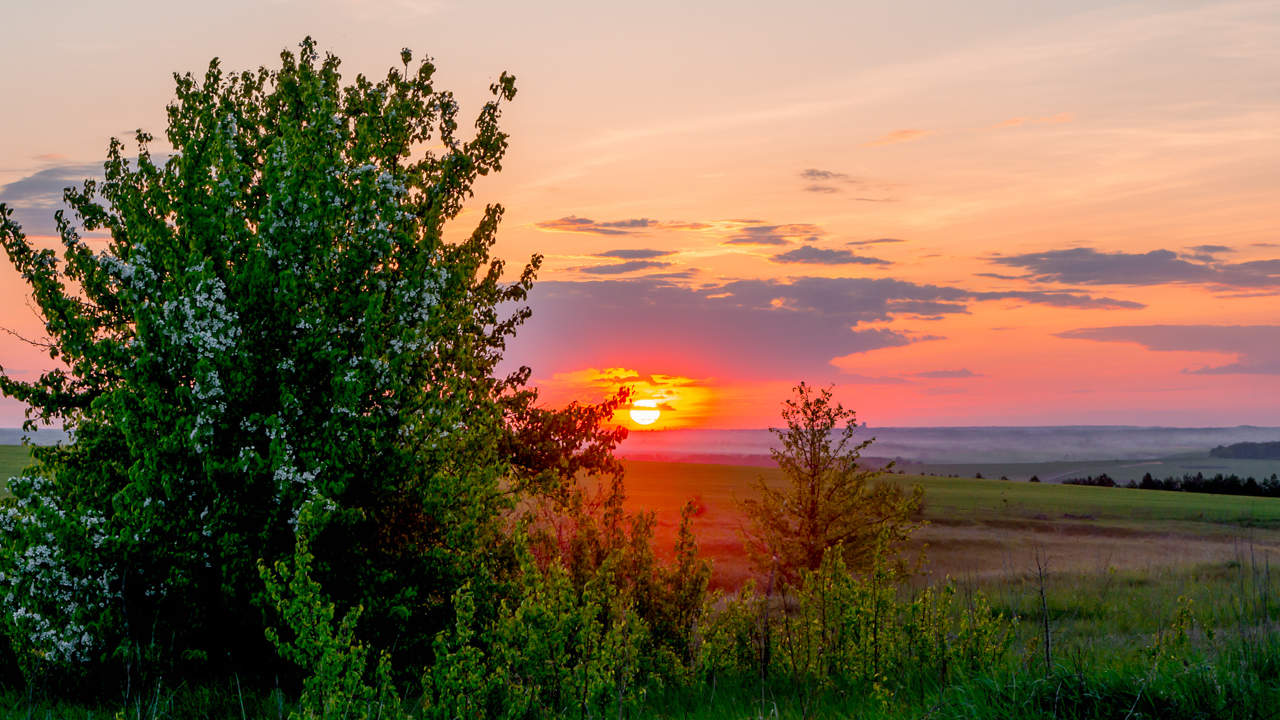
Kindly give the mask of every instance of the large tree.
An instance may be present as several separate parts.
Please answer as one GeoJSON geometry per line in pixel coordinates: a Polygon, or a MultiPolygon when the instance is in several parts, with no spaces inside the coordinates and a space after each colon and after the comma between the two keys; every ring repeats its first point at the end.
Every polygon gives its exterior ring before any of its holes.
{"type": "Polygon", "coordinates": [[[62,255],[30,241],[0,204],[0,242],[31,288],[59,367],[30,382],[0,375],[0,391],[29,405],[28,424],[63,424],[74,442],[40,450],[31,476],[12,482],[13,500],[0,516],[7,536],[0,551],[1,621],[28,667],[47,669],[125,657],[130,667],[242,667],[263,656],[266,607],[256,565],[290,553],[299,509],[307,502],[326,508],[316,533],[317,572],[327,593],[344,605],[365,605],[363,631],[383,646],[413,655],[427,653],[433,632],[448,622],[449,598],[465,577],[480,588],[504,561],[499,523],[519,479],[539,474],[527,461],[513,471],[508,452],[514,417],[536,425],[525,369],[505,378],[495,374],[504,344],[529,311],[520,308],[539,260],[536,256],[514,283],[502,283],[503,264],[489,256],[503,209],[484,207],[469,236],[447,243],[444,225],[458,216],[478,177],[499,169],[508,139],[498,126],[501,103],[515,96],[514,78],[501,74],[466,139],[458,135],[459,107],[451,93],[435,88],[431,61],[414,63],[407,49],[384,79],[343,82],[336,56],[320,56],[309,37],[298,53],[282,52],[279,68],[226,73],[215,59],[203,76],[177,75],[163,156],[151,153],[152,136],[139,131],[135,159],[120,140],[111,141],[103,180],[65,191],[72,214],[57,213],[62,255]]]}
{"type": "Polygon", "coordinates": [[[778,488],[759,480],[757,497],[742,503],[749,524],[746,532],[749,550],[757,566],[765,573],[776,573],[781,581],[794,584],[801,570],[817,570],[829,549],[841,548],[847,565],[856,570],[867,570],[878,552],[894,552],[916,526],[924,491],[918,486],[908,492],[899,485],[878,481],[881,471],[861,465],[861,451],[872,445],[873,437],[855,444],[853,436],[857,430],[856,413],[835,402],[830,388],[815,388],[801,381],[781,410],[786,428],[772,428],[782,446],[770,450],[787,483],[778,488]]]}

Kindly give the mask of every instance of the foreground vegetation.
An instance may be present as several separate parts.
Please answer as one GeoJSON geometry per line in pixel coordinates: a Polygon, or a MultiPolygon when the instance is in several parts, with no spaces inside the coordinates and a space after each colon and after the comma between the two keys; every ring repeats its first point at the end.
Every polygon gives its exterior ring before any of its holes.
{"type": "MultiPolygon", "coordinates": [[[[564,709],[566,717],[618,716],[685,718],[755,717],[978,718],[1043,717],[1098,718],[1267,718],[1280,701],[1280,639],[1275,622],[1280,610],[1280,580],[1269,569],[1275,552],[1270,531],[1233,523],[1233,518],[1267,526],[1280,510],[1254,499],[1168,493],[1166,502],[1143,507],[1140,500],[1166,494],[1115,489],[928,478],[924,480],[927,517],[952,522],[926,531],[984,528],[995,538],[1017,522],[1035,522],[1038,514],[1092,516],[1092,520],[1064,520],[1103,533],[1119,525],[1173,541],[1171,533],[1198,533],[1205,542],[1234,535],[1215,562],[1138,567],[1095,560],[1089,570],[1074,569],[1060,547],[1047,542],[1031,549],[1030,564],[1010,566],[1003,550],[991,545],[970,554],[974,566],[1001,562],[1001,572],[979,576],[963,574],[945,590],[938,580],[881,584],[893,599],[839,571],[827,574],[827,603],[835,595],[829,583],[843,577],[845,610],[910,612],[925,597],[958,620],[935,647],[952,647],[951,669],[919,662],[890,672],[847,665],[835,677],[815,665],[823,640],[798,630],[820,615],[819,592],[799,592],[789,602],[762,603],[758,589],[707,597],[705,620],[684,657],[671,657],[669,666],[644,666],[641,637],[612,636],[599,625],[596,649],[607,654],[630,648],[583,676],[627,678],[621,701],[564,709]],[[760,623],[771,628],[769,670],[761,675],[760,623]],[[976,626],[963,624],[965,616],[984,620],[976,626]]],[[[235,676],[202,682],[158,683],[122,701],[73,703],[12,683],[3,698],[4,717],[156,717],[283,718],[301,710],[296,685],[277,689],[238,685],[235,676]]],[[[732,483],[760,473],[757,468],[629,463],[633,502],[653,502],[661,516],[688,487],[697,486],[701,508],[689,525],[699,533],[714,535],[718,509],[731,508],[732,483]]],[[[520,594],[519,611],[505,635],[507,644],[556,617],[586,621],[609,602],[568,592],[572,581],[552,570],[520,594]]],[[[456,644],[448,677],[475,683],[467,697],[510,691],[513,675],[489,682],[474,672],[492,665],[456,644]]],[[[549,658],[522,641],[501,651],[527,681],[549,658]]],[[[422,687],[403,693],[409,715],[435,717],[422,687]]],[[[900,623],[898,640],[884,640],[899,651],[927,635],[900,623]]],[[[731,555],[712,557],[717,565],[744,561],[731,555]]],[[[616,698],[620,684],[605,682],[616,698]]],[[[475,714],[455,707],[457,718],[475,714]]]]}
{"type": "MultiPolygon", "coordinates": [[[[1006,577],[956,586],[954,597],[962,606],[978,590],[990,600],[990,613],[1017,619],[1002,653],[988,664],[943,683],[929,672],[909,672],[892,685],[827,683],[814,676],[795,675],[785,658],[768,677],[742,675],[689,685],[651,683],[644,697],[626,709],[626,717],[700,718],[815,717],[910,718],[1267,718],[1280,706],[1280,637],[1275,622],[1280,610],[1280,579],[1272,576],[1266,556],[1241,544],[1239,559],[1213,565],[1149,571],[1047,572],[1042,586],[1039,576],[1006,577]],[[1047,625],[1050,640],[1047,670],[1044,639],[1047,625]]],[[[83,704],[57,700],[13,686],[0,697],[0,717],[11,718],[283,718],[298,710],[295,692],[238,686],[234,676],[203,683],[151,687],[124,700],[83,704]]],[[[574,711],[568,717],[601,715],[574,711]]]]}
{"type": "Polygon", "coordinates": [[[31,461],[29,449],[24,446],[0,445],[0,498],[8,494],[7,487],[8,478],[21,475],[22,471],[31,461]]]}

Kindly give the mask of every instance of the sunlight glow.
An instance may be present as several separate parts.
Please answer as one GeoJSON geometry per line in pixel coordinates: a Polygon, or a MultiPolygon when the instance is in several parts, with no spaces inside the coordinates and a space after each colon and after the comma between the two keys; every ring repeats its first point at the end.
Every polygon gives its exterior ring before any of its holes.
{"type": "Polygon", "coordinates": [[[657,408],[657,401],[650,399],[636,400],[629,414],[632,421],[640,425],[650,425],[657,421],[660,416],[660,412],[657,408]]]}

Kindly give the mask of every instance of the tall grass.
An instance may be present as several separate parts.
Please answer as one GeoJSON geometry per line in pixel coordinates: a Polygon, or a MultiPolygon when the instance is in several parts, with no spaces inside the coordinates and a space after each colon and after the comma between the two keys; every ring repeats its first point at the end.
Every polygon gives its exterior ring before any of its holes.
{"type": "MultiPolygon", "coordinates": [[[[812,687],[778,672],[767,678],[727,678],[694,687],[672,687],[653,693],[633,717],[700,719],[721,718],[827,718],[999,720],[1014,718],[1115,719],[1246,718],[1280,717],[1280,647],[1278,587],[1267,556],[1242,543],[1235,561],[1211,566],[1147,572],[1102,570],[1090,573],[1047,573],[1044,585],[1046,615],[1053,638],[1052,663],[1047,673],[1042,661],[1041,612],[1038,579],[1025,576],[972,584],[986,592],[996,609],[1020,617],[1014,646],[999,662],[946,684],[910,683],[910,690],[889,694],[865,687],[812,687]]],[[[152,691],[112,706],[90,707],[48,702],[14,690],[0,696],[0,718],[44,719],[137,718],[281,719],[289,715],[290,705],[278,690],[266,695],[238,694],[233,680],[225,680],[202,687],[152,691]]]]}

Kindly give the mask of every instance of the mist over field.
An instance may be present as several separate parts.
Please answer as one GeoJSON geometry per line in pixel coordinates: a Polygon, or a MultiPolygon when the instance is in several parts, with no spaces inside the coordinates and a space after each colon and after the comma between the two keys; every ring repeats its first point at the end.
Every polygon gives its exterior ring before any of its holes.
{"type": "MultiPolygon", "coordinates": [[[[900,459],[923,463],[1025,463],[1127,459],[1140,460],[1187,454],[1206,455],[1214,446],[1245,442],[1266,442],[1280,439],[1280,428],[1248,426],[1220,428],[1174,428],[1123,426],[1044,426],[1036,427],[885,427],[860,429],[855,439],[875,438],[875,442],[863,454],[868,457],[900,459]]],[[[712,463],[718,456],[739,461],[755,459],[754,465],[765,461],[776,438],[767,430],[668,430],[664,431],[633,431],[618,449],[619,456],[636,459],[694,460],[712,463]]]]}

